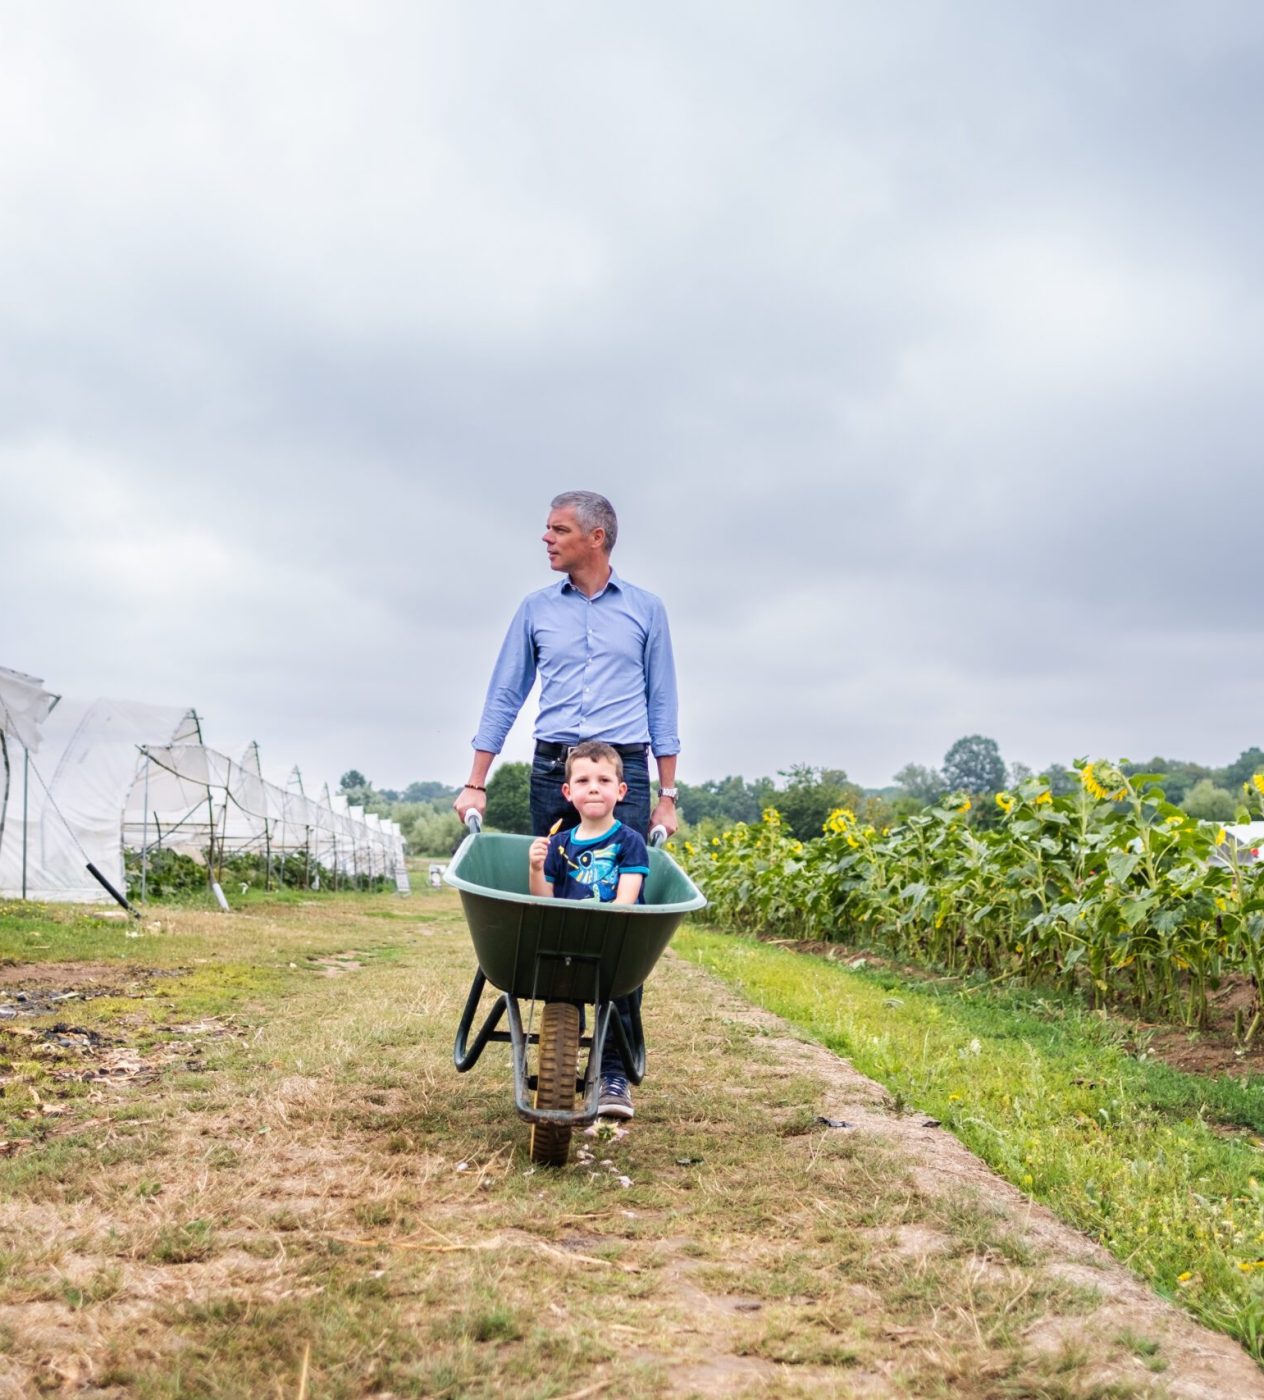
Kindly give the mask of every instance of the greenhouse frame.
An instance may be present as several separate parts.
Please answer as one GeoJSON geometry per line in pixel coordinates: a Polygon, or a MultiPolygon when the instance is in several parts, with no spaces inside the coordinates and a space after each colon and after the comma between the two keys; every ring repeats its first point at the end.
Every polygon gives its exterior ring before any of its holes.
{"type": "Polygon", "coordinates": [[[264,778],[257,744],[251,742],[236,760],[204,744],[200,719],[193,709],[114,700],[60,701],[38,679],[0,667],[0,897],[55,902],[99,902],[109,894],[145,898],[148,867],[159,851],[176,851],[206,865],[208,886],[216,889],[225,858],[248,852],[262,857],[266,884],[288,859],[301,858],[303,884],[318,888],[322,869],[336,882],[386,878],[403,894],[409,889],[399,826],[330,796],[326,785],[317,798],[306,794],[297,768],[284,787],[264,778]],[[133,881],[129,889],[124,852],[133,852],[133,881]]]}

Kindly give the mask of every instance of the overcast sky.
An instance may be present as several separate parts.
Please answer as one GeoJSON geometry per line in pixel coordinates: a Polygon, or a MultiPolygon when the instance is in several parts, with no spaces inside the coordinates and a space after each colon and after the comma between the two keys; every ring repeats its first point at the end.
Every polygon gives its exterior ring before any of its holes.
{"type": "MultiPolygon", "coordinates": [[[[1262,734],[1261,511],[1264,8],[1253,0],[1070,2],[489,3],[0,3],[0,661],[75,699],[109,696],[197,707],[212,745],[259,740],[266,770],[301,765],[310,787],[356,766],[384,788],[432,777],[460,783],[495,650],[521,594],[551,581],[539,536],[551,495],[580,486],[609,494],[622,520],[615,567],[667,601],[679,660],[685,781],[822,763],[878,786],[908,761],[936,765],[957,736],[980,732],[1032,767],[1082,754],[1227,762],[1262,734]]],[[[505,752],[527,756],[534,701],[505,752]]]]}

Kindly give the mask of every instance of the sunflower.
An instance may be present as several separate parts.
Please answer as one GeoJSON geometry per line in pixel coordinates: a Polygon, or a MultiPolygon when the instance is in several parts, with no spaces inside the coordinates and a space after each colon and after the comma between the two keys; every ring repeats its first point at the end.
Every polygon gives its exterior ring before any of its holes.
{"type": "Polygon", "coordinates": [[[1080,772],[1081,781],[1085,789],[1096,799],[1109,801],[1119,801],[1127,795],[1128,788],[1126,779],[1119,768],[1102,760],[1094,762],[1086,762],[1080,772]]]}

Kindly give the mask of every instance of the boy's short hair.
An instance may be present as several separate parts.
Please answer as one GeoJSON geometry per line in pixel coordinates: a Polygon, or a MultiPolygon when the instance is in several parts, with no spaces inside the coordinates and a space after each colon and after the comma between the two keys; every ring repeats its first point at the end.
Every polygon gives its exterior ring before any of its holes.
{"type": "Polygon", "coordinates": [[[622,782],[624,776],[621,756],[613,746],[603,741],[587,739],[569,750],[565,767],[565,778],[569,782],[576,759],[604,760],[612,763],[619,781],[622,782]]]}

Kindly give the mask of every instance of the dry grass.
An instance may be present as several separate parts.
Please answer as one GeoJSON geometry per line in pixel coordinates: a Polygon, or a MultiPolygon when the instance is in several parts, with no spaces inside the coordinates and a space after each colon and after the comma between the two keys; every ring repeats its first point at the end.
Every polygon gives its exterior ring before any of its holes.
{"type": "MultiPolygon", "coordinates": [[[[494,1047],[467,1077],[451,1070],[450,1044],[473,964],[454,897],[423,889],[410,900],[345,897],[222,915],[165,912],[126,947],[129,964],[174,970],[166,979],[133,978],[133,992],[83,1001],[74,1014],[153,1070],[110,1080],[55,1080],[47,1065],[29,1069],[56,1112],[0,1165],[0,1394],[67,1393],[114,1397],[235,1396],[822,1396],[1085,1397],[1264,1393],[1249,1363],[1231,1392],[1206,1390],[1180,1347],[1190,1325],[1160,1307],[1099,1323],[1113,1276],[1061,1255],[1055,1234],[1030,1231],[992,1196],[991,1177],[935,1172],[943,1136],[900,1137],[873,1086],[833,1077],[829,1057],[788,1040],[699,969],[669,957],[655,974],[645,1005],[652,1066],[629,1131],[583,1139],[581,1160],[558,1172],[530,1167],[525,1126],[513,1117],[506,1052],[494,1047]],[[823,1128],[820,1113],[857,1123],[854,1129],[823,1128]]],[[[24,1070],[12,1069],[5,1094],[22,1091],[24,1070]]],[[[58,1066],[95,1058],[70,1046],[58,1066]]]]}

